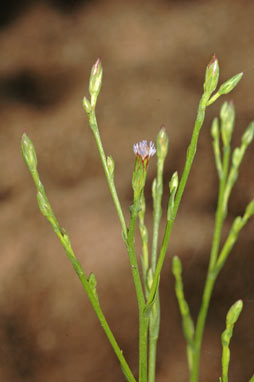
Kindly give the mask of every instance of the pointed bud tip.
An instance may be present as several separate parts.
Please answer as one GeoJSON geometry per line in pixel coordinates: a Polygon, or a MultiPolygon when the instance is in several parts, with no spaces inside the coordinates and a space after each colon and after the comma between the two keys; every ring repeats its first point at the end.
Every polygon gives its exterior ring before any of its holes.
{"type": "Polygon", "coordinates": [[[210,61],[209,65],[213,64],[217,59],[215,53],[212,55],[212,57],[210,61]]]}
{"type": "Polygon", "coordinates": [[[209,68],[214,65],[214,72],[216,69],[216,65],[217,67],[218,62],[217,58],[215,54],[214,53],[208,65],[209,68]]]}
{"type": "Polygon", "coordinates": [[[98,71],[98,69],[101,64],[101,59],[102,58],[98,57],[94,65],[93,66],[93,75],[95,75],[98,71]]]}

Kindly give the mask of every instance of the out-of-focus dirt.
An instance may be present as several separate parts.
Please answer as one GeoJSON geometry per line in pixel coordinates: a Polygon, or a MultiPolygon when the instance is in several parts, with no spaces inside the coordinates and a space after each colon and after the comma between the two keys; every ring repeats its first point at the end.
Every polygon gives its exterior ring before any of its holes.
{"type": "MultiPolygon", "coordinates": [[[[254,4],[250,1],[123,1],[84,2],[26,1],[21,8],[13,1],[1,12],[0,47],[1,56],[0,65],[0,241],[1,251],[0,284],[0,379],[5,382],[45,382],[124,381],[121,371],[74,272],[49,224],[41,215],[36,204],[34,186],[20,155],[20,138],[25,128],[34,142],[37,152],[41,177],[57,217],[70,235],[74,249],[87,274],[93,271],[96,275],[101,303],[113,331],[133,370],[137,375],[137,308],[126,252],[121,239],[121,230],[109,193],[94,141],[81,105],[83,96],[87,95],[90,70],[97,57],[101,55],[104,69],[103,85],[97,108],[98,119],[106,153],[114,156],[116,167],[116,182],[126,218],[131,200],[131,176],[134,159],[132,144],[142,139],[154,139],[161,124],[165,124],[170,138],[169,153],[165,170],[165,190],[167,194],[169,178],[176,169],[181,173],[200,95],[206,66],[214,51],[219,58],[222,81],[241,71],[245,71],[244,80],[230,96],[236,106],[236,130],[233,141],[237,145],[244,129],[254,117],[253,99],[254,75],[254,4]]],[[[170,381],[183,382],[188,380],[184,343],[170,268],[172,255],[178,254],[183,262],[185,289],[195,319],[197,314],[208,261],[216,203],[217,177],[215,172],[209,127],[221,104],[221,100],[209,109],[200,140],[196,159],[174,229],[161,281],[162,323],[158,354],[158,382],[170,381]]],[[[244,302],[244,310],[235,329],[232,345],[230,381],[235,382],[247,381],[253,371],[254,337],[254,293],[253,268],[254,222],[249,222],[217,282],[207,322],[202,357],[201,382],[215,382],[220,375],[220,336],[225,324],[225,315],[230,305],[240,297],[244,302]]],[[[236,215],[242,214],[254,191],[254,151],[253,144],[243,163],[239,180],[231,198],[227,229],[236,215]]],[[[152,180],[155,175],[154,159],[147,178],[147,221],[150,228],[152,206],[150,192],[152,180]]]]}

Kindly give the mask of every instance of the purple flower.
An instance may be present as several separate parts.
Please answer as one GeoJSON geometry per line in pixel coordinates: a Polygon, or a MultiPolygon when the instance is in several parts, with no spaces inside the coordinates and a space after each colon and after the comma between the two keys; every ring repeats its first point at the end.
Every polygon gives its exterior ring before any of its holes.
{"type": "Polygon", "coordinates": [[[133,145],[133,150],[136,156],[140,157],[143,163],[147,160],[147,162],[149,161],[150,157],[152,157],[156,152],[155,146],[153,142],[151,140],[148,146],[147,140],[144,140],[140,142],[133,145]]]}

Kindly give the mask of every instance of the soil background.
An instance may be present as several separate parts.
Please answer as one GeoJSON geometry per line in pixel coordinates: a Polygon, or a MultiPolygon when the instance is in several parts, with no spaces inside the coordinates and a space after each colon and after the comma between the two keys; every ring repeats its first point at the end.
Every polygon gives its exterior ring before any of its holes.
{"type": "MultiPolygon", "coordinates": [[[[185,348],[171,270],[171,258],[176,254],[182,258],[185,289],[194,320],[197,316],[209,257],[218,184],[214,163],[210,133],[210,124],[224,100],[232,99],[236,107],[236,127],[232,144],[239,144],[241,135],[254,116],[254,2],[245,0],[181,1],[166,0],[114,1],[12,0],[0,4],[0,241],[1,245],[0,280],[0,378],[2,382],[70,382],[125,381],[120,368],[83,290],[53,231],[37,207],[34,185],[20,155],[20,139],[25,129],[36,146],[40,174],[57,217],[70,235],[74,249],[87,274],[93,271],[97,278],[101,305],[132,369],[137,375],[137,306],[126,252],[122,241],[120,228],[93,138],[82,105],[82,97],[88,94],[88,84],[91,67],[99,55],[103,59],[104,77],[97,108],[97,114],[106,153],[112,155],[115,161],[115,178],[126,219],[132,198],[131,177],[134,161],[132,145],[143,139],[154,140],[161,125],[165,124],[170,139],[169,152],[165,168],[165,196],[168,189],[168,181],[175,169],[181,174],[200,96],[206,67],[213,53],[217,54],[221,70],[220,83],[242,70],[246,73],[235,91],[209,108],[201,134],[196,158],[173,231],[161,280],[162,324],[158,350],[157,382],[171,381],[180,382],[188,381],[185,348]]],[[[216,284],[207,321],[201,361],[201,382],[217,382],[221,372],[221,354],[220,335],[224,328],[226,312],[236,299],[243,298],[244,309],[235,329],[231,347],[230,382],[247,382],[254,371],[254,252],[254,222],[250,221],[244,229],[216,284]]],[[[243,162],[238,182],[232,194],[224,236],[236,215],[242,215],[246,205],[254,196],[254,147],[253,143],[243,162]]],[[[151,229],[152,203],[150,189],[155,173],[155,159],[149,167],[147,183],[147,224],[151,229]]]]}

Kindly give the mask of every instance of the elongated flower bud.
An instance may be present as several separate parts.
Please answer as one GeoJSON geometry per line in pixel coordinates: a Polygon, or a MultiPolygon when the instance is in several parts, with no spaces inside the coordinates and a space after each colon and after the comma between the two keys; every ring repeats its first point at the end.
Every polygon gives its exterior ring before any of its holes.
{"type": "Polygon", "coordinates": [[[102,83],[102,79],[103,71],[100,58],[98,58],[96,62],[93,66],[91,72],[89,86],[89,91],[91,98],[91,106],[94,107],[95,107],[96,103],[101,87],[102,83]]]}
{"type": "Polygon", "coordinates": [[[239,73],[234,76],[221,85],[218,91],[218,92],[220,95],[227,94],[233,90],[237,85],[241,79],[243,75],[242,71],[241,73],[239,73]]]}
{"type": "Polygon", "coordinates": [[[220,114],[221,120],[221,131],[222,139],[224,146],[226,146],[230,143],[233,131],[234,125],[235,114],[234,107],[232,102],[224,102],[224,103],[221,108],[220,114]]]}
{"type": "Polygon", "coordinates": [[[226,321],[228,326],[234,325],[236,321],[237,321],[239,316],[241,312],[243,307],[243,303],[242,300],[238,300],[237,302],[232,305],[227,314],[226,321]]]}
{"type": "Polygon", "coordinates": [[[249,217],[253,216],[254,218],[254,200],[252,200],[247,206],[245,212],[245,217],[249,218],[249,217]]]}
{"type": "Polygon", "coordinates": [[[87,114],[89,114],[91,111],[91,105],[89,101],[85,96],[83,99],[83,106],[87,114]]]}
{"type": "Polygon", "coordinates": [[[37,193],[37,199],[38,205],[42,214],[47,218],[53,215],[53,213],[48,201],[43,194],[39,190],[37,193]]]}
{"type": "Polygon", "coordinates": [[[242,137],[242,144],[245,146],[249,146],[249,145],[253,139],[254,135],[254,122],[251,122],[250,124],[244,133],[242,137]]]}
{"type": "Polygon", "coordinates": [[[108,156],[107,159],[107,164],[109,172],[112,177],[114,176],[114,170],[115,166],[114,161],[112,157],[113,156],[108,156]]]}
{"type": "Polygon", "coordinates": [[[168,149],[168,137],[167,135],[165,126],[162,126],[157,136],[156,146],[157,148],[157,154],[158,158],[165,159],[168,149]]]}
{"type": "Polygon", "coordinates": [[[31,140],[27,135],[28,134],[24,133],[21,140],[21,151],[26,164],[30,172],[31,171],[36,171],[37,167],[37,159],[35,151],[34,146],[31,140]]]}
{"type": "Polygon", "coordinates": [[[219,123],[218,118],[214,118],[213,122],[212,123],[211,130],[211,134],[213,138],[217,140],[218,138],[219,140],[219,123]]]}
{"type": "Polygon", "coordinates": [[[209,96],[213,93],[217,86],[219,77],[219,66],[218,61],[215,55],[214,54],[210,62],[207,67],[206,72],[204,85],[204,89],[205,93],[209,96]]]}
{"type": "Polygon", "coordinates": [[[168,205],[167,216],[167,220],[172,220],[174,215],[174,209],[175,197],[178,186],[178,175],[177,170],[172,176],[170,182],[169,181],[170,195],[168,205]]]}

